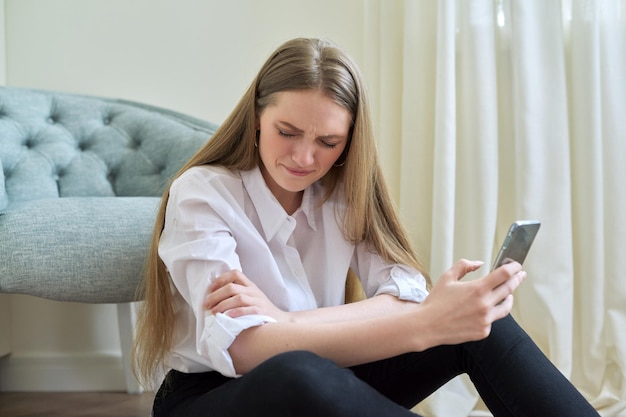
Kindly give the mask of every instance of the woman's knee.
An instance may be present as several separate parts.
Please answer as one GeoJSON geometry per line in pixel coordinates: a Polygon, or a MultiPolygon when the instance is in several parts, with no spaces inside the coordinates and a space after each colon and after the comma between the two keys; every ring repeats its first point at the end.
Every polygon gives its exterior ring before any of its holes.
{"type": "Polygon", "coordinates": [[[307,351],[294,351],[273,356],[242,378],[247,386],[245,397],[257,415],[284,415],[340,417],[357,415],[364,416],[399,415],[414,415],[405,409],[386,398],[373,388],[361,380],[350,370],[339,366],[334,362],[307,351]]]}
{"type": "Polygon", "coordinates": [[[272,357],[258,367],[259,375],[262,375],[265,382],[264,386],[266,390],[282,392],[284,398],[290,397],[300,402],[318,402],[324,400],[332,401],[333,396],[340,395],[341,388],[350,385],[350,379],[356,378],[352,372],[337,365],[332,361],[321,357],[311,352],[305,351],[292,351],[272,357]]]}
{"type": "Polygon", "coordinates": [[[321,357],[309,351],[292,351],[279,354],[267,360],[258,367],[259,371],[275,380],[286,381],[290,384],[294,384],[298,385],[303,382],[307,384],[315,382],[321,382],[331,374],[342,370],[335,363],[330,360],[321,357]]]}

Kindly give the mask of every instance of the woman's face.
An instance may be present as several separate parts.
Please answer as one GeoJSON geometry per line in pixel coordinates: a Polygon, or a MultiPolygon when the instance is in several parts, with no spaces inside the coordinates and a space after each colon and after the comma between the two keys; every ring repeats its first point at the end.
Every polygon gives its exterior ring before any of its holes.
{"type": "Polygon", "coordinates": [[[300,205],[303,190],[325,175],[341,155],[348,142],[348,138],[351,126],[351,113],[318,90],[297,90],[277,93],[275,102],[267,106],[261,114],[258,121],[260,132],[258,147],[262,163],[261,171],[269,188],[288,213],[293,213],[300,205]]]}

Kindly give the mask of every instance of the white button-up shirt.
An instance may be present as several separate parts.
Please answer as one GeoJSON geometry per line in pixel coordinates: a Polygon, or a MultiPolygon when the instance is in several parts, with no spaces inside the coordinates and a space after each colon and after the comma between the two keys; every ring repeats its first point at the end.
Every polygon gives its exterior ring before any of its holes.
{"type": "Polygon", "coordinates": [[[240,331],[275,320],[270,317],[255,314],[232,319],[225,314],[209,315],[202,306],[211,279],[233,269],[238,269],[254,282],[277,307],[288,312],[343,304],[347,271],[350,266],[360,278],[368,297],[383,293],[392,294],[404,300],[422,302],[428,294],[423,276],[413,268],[403,265],[386,263],[363,244],[354,245],[344,240],[335,209],[342,210],[343,201],[330,200],[319,206],[324,190],[318,182],[305,190],[301,206],[293,215],[287,214],[266,185],[259,169],[232,172],[217,165],[190,168],[172,184],[167,205],[165,223],[159,245],[159,254],[170,274],[175,303],[176,323],[173,348],[168,361],[169,367],[184,372],[202,372],[214,370],[231,377],[237,376],[228,349],[240,331]]]}

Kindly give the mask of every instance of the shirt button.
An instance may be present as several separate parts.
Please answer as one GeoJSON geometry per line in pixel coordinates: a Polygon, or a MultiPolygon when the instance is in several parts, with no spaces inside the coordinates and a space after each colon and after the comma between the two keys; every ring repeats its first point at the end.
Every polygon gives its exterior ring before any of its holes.
{"type": "Polygon", "coordinates": [[[302,274],[302,270],[300,269],[296,269],[295,272],[296,277],[300,277],[302,274]]]}

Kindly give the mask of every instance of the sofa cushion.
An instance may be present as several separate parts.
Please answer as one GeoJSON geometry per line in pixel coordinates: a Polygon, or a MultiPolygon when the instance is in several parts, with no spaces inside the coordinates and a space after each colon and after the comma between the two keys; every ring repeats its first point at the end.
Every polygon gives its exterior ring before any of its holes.
{"type": "Polygon", "coordinates": [[[129,302],[136,299],[136,290],[141,278],[143,266],[151,237],[160,197],[69,197],[45,199],[27,202],[14,206],[0,216],[0,253],[2,257],[0,264],[0,292],[28,294],[45,298],[66,301],[105,303],[129,302]]]}

